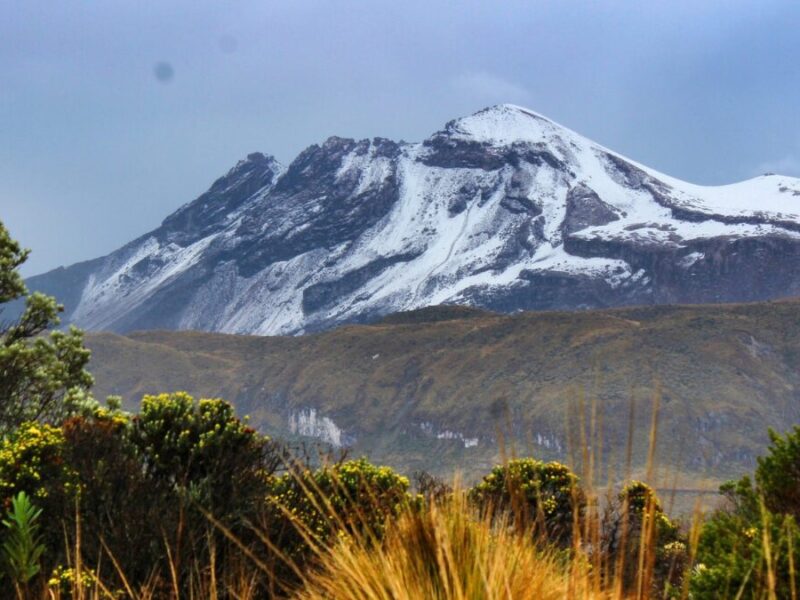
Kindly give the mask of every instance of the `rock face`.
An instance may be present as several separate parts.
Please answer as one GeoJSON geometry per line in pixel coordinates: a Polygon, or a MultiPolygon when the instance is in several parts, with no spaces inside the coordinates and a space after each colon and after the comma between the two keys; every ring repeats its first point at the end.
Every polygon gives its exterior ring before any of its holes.
{"type": "Polygon", "coordinates": [[[502,310],[599,307],[638,304],[746,301],[800,295],[800,179],[770,175],[727,186],[703,187],[680,181],[637,164],[529,110],[503,104],[451,122],[420,144],[399,143],[379,138],[359,141],[334,137],[303,151],[286,169],[263,154],[251,154],[213,184],[209,191],[168,217],[159,228],[107,256],[31,278],[29,287],[57,295],[67,306],[66,321],[93,330],[186,329],[265,334],[297,334],[329,328],[341,323],[367,321],[392,312],[439,304],[463,304],[502,310]]]}

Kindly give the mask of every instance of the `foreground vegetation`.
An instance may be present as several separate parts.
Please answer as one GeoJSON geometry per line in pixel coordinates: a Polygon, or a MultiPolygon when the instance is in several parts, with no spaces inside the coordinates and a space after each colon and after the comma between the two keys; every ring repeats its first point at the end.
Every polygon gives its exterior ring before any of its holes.
{"type": "Polygon", "coordinates": [[[328,598],[640,598],[659,597],[726,598],[795,598],[800,533],[797,528],[800,451],[800,428],[785,436],[773,435],[769,453],[760,460],[755,475],[722,486],[727,502],[703,520],[673,523],[648,485],[634,481],[602,499],[563,464],[524,458],[496,467],[472,488],[450,485],[425,474],[416,474],[413,489],[409,480],[388,468],[334,456],[299,456],[248,427],[224,400],[196,400],[183,393],[144,397],[138,414],[125,414],[114,400],[104,407],[88,399],[59,425],[26,421],[6,435],[0,447],[0,494],[7,514],[0,540],[5,579],[0,580],[3,597],[36,598],[254,598],[269,597],[328,598]]]}
{"type": "Polygon", "coordinates": [[[4,514],[0,531],[0,592],[3,598],[186,598],[245,599],[274,597],[360,599],[638,598],[796,598],[800,507],[800,427],[783,436],[771,431],[771,445],[752,476],[722,486],[725,503],[709,515],[683,523],[671,521],[651,487],[634,481],[601,493],[562,464],[528,458],[509,460],[495,467],[471,489],[417,472],[413,482],[385,466],[286,446],[264,436],[237,417],[232,406],[221,399],[196,400],[185,393],[146,395],[135,415],[124,411],[116,397],[101,405],[90,395],[91,377],[85,369],[89,357],[79,331],[45,333],[58,322],[59,307],[51,297],[27,293],[17,270],[27,255],[0,226],[0,305],[15,303],[17,313],[0,332],[0,509],[4,514]]]}

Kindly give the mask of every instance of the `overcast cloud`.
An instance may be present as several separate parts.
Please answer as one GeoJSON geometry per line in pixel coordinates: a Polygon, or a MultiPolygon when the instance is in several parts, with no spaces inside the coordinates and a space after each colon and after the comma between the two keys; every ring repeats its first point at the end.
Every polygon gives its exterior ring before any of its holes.
{"type": "Polygon", "coordinates": [[[69,2],[56,0],[0,0],[0,217],[33,253],[27,275],[103,254],[158,225],[167,214],[204,191],[212,181],[250,151],[264,151],[287,163],[303,148],[333,135],[421,140],[451,119],[501,101],[523,104],[615,150],[669,174],[698,183],[713,184],[742,180],[768,170],[800,177],[800,34],[800,4],[794,1],[656,1],[640,2],[429,1],[245,0],[212,3],[200,0],[69,2]]]}

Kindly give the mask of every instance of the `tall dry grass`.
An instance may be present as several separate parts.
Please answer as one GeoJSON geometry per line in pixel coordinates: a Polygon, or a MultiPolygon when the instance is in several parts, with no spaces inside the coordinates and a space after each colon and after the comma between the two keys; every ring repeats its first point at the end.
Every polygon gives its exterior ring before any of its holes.
{"type": "Polygon", "coordinates": [[[431,503],[420,509],[408,508],[388,529],[382,544],[376,545],[361,536],[341,538],[328,552],[320,556],[320,568],[309,576],[303,588],[293,596],[298,600],[346,599],[351,600],[496,600],[513,598],[523,600],[553,600],[567,598],[596,598],[587,587],[587,573],[572,574],[565,566],[565,558],[552,550],[544,550],[531,543],[531,538],[522,535],[504,519],[494,519],[489,515],[482,515],[468,505],[464,492],[456,491],[450,500],[442,503],[431,503]]]}

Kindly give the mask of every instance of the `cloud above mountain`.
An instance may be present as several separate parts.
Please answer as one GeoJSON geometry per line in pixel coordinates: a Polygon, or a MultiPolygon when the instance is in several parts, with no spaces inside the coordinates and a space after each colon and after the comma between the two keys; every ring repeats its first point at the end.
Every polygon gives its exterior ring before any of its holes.
{"type": "Polygon", "coordinates": [[[494,74],[480,71],[463,73],[453,78],[452,83],[456,93],[466,95],[473,99],[478,104],[490,105],[508,102],[526,105],[532,99],[530,92],[519,84],[494,74]]]}

